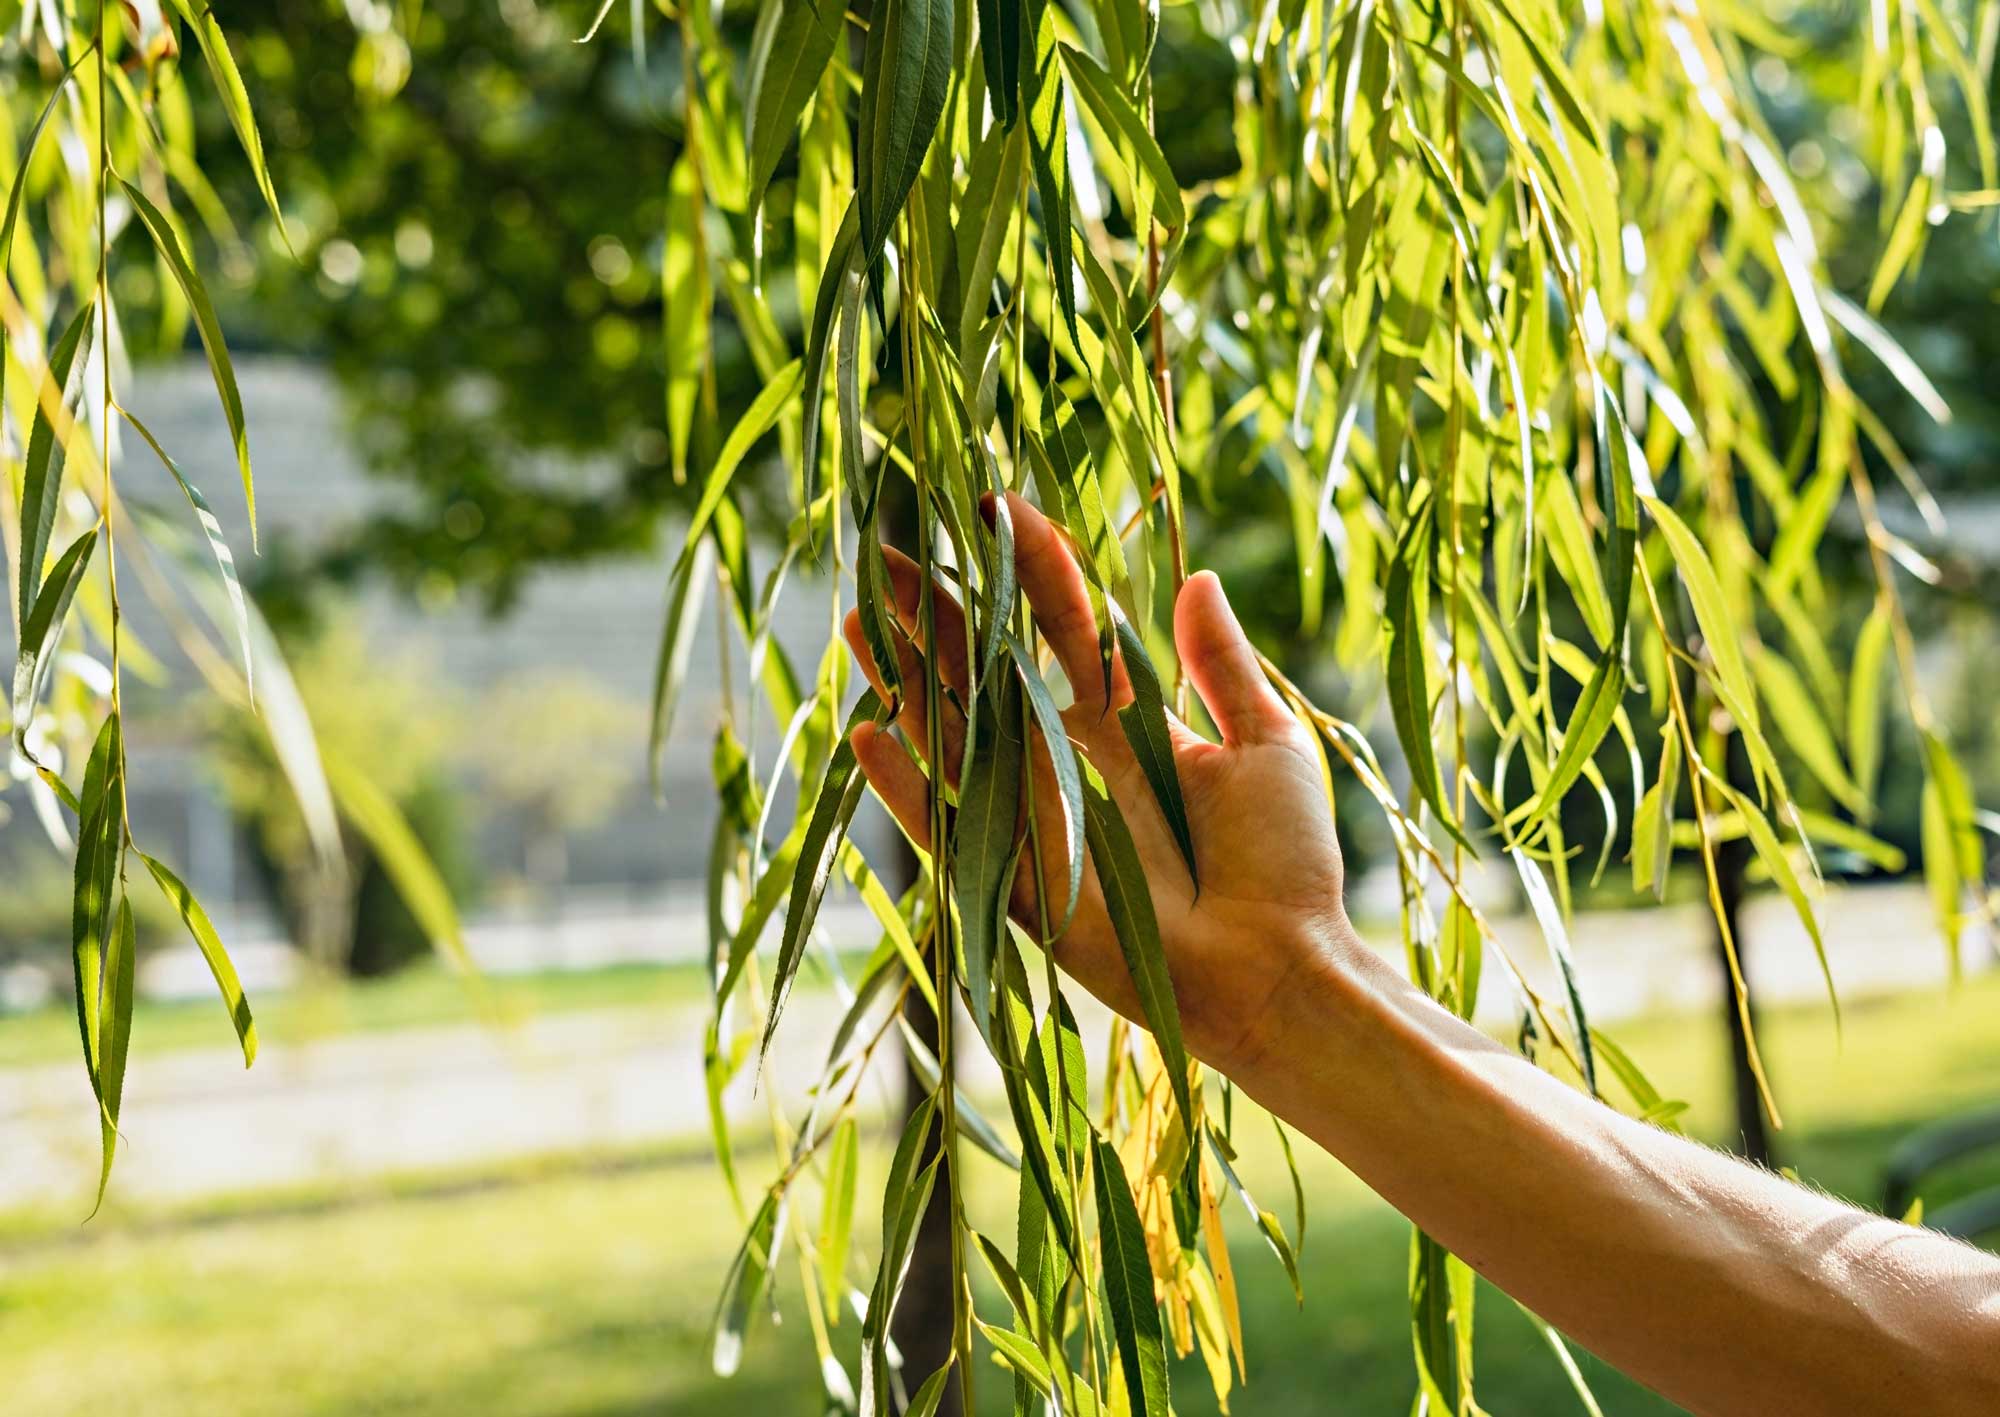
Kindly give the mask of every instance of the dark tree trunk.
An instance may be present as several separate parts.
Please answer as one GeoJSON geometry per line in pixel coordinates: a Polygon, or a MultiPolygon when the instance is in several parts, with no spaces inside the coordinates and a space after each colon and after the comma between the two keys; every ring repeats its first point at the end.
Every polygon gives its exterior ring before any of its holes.
{"type": "MultiPolygon", "coordinates": [[[[903,1379],[911,1392],[952,1356],[954,1317],[952,1286],[954,1278],[952,1221],[945,1173],[941,1171],[928,1209],[920,1223],[901,1299],[893,1319],[891,1333],[903,1357],[903,1379]]],[[[934,1053],[938,1042],[938,1020],[924,1000],[913,992],[907,997],[905,1011],[914,1031],[934,1053]]],[[[904,1082],[905,1114],[927,1095],[925,1084],[906,1060],[904,1082]]],[[[957,1411],[959,1376],[954,1372],[938,1411],[957,1411]]],[[[933,1121],[931,1147],[941,1140],[941,1123],[933,1121]]]]}
{"type": "MultiPolygon", "coordinates": [[[[947,1174],[941,1169],[929,1207],[920,1222],[901,1298],[891,1321],[891,1335],[903,1358],[903,1381],[911,1393],[951,1357],[954,1333],[952,1221],[947,1174]]],[[[910,547],[916,538],[914,495],[898,477],[884,487],[880,515],[885,541],[910,547]]],[[[938,1052],[939,1020],[915,991],[906,996],[905,1013],[914,1033],[935,1056],[938,1052]]],[[[906,838],[895,834],[889,875],[893,889],[901,892],[918,878],[918,862],[906,838]]],[[[904,1056],[904,1120],[927,1093],[926,1085],[904,1056]]],[[[958,1410],[960,1375],[954,1372],[938,1410],[946,1412],[958,1410]]],[[[927,1150],[940,1144],[942,1124],[935,1121],[927,1150]]]]}
{"type": "MultiPolygon", "coordinates": [[[[1771,1138],[1750,1058],[1749,1040],[1737,1005],[1722,931],[1713,932],[1713,944],[1722,992],[1721,1005],[1728,1029],[1735,1114],[1733,1146],[1745,1158],[1762,1166],[1774,1166],[1771,1138]]],[[[1741,907],[1745,892],[1747,866],[1753,850],[1748,840],[1740,838],[1718,844],[1717,875],[1724,916],[1740,962],[1747,971],[1748,946],[1741,928],[1741,907]]],[[[1753,994],[1745,998],[1755,1028],[1756,1011],[1753,994]]]]}

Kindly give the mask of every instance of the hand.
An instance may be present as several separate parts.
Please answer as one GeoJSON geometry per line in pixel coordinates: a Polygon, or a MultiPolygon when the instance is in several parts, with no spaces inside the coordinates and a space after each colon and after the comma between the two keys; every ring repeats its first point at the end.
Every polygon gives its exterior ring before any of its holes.
{"type": "MultiPolygon", "coordinates": [[[[1263,1053],[1273,1004],[1352,938],[1342,903],[1342,863],[1318,761],[1306,732],[1267,681],[1215,575],[1204,571],[1187,580],[1175,606],[1174,634],[1181,661],[1224,739],[1212,744],[1169,714],[1169,727],[1196,854],[1198,893],[1115,713],[1133,697],[1122,664],[1115,664],[1107,700],[1095,622],[1080,568],[1056,528],[1026,501],[1009,493],[1019,579],[1038,625],[1077,696],[1063,716],[1069,737],[1100,773],[1131,831],[1147,877],[1189,1051],[1227,1074],[1240,1077],[1263,1053]]],[[[1074,917],[1054,946],[1056,962],[1106,1004],[1135,1021],[1143,1017],[1093,870],[1087,868],[1074,917]]],[[[857,759],[876,792],[921,848],[930,844],[929,788],[924,773],[883,730],[864,723],[852,735],[857,759]]],[[[896,723],[921,755],[928,741],[919,611],[923,572],[909,559],[885,547],[901,624],[910,638],[896,640],[904,698],[896,723]]],[[[1034,789],[1044,881],[1067,881],[1060,799],[1047,747],[1038,736],[1033,747],[1034,789]]],[[[933,589],[941,682],[963,694],[967,683],[963,610],[940,586],[933,589]]],[[[1033,936],[1040,930],[1033,864],[1024,856],[1010,899],[1010,912],[1033,936]]],[[[947,774],[956,782],[966,729],[961,705],[947,698],[941,727],[947,774]]],[[[848,614],[844,633],[865,674],[882,690],[856,611],[848,614]]]]}

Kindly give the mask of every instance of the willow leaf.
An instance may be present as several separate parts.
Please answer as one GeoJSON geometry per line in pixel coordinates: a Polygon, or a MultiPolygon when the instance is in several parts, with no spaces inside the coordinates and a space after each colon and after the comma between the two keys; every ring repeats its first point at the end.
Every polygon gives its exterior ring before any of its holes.
{"type": "Polygon", "coordinates": [[[1558,968],[1576,1031],[1579,1056],[1586,1086],[1593,1095],[1597,1094],[1595,1059],[1587,1015],[1581,997],[1565,922],[1540,868],[1523,851],[1510,847],[1507,852],[1513,859],[1533,913],[1558,968]]]}
{"type": "Polygon", "coordinates": [[[752,37],[749,60],[745,136],[748,164],[749,201],[753,214],[761,206],[765,191],[832,56],[844,24],[842,8],[832,0],[765,0],[752,37]]]}
{"type": "Polygon", "coordinates": [[[256,183],[275,222],[281,241],[291,250],[290,237],[270,173],[250,98],[229,46],[211,6],[199,0],[172,0],[174,7],[198,37],[203,56],[215,84],[225,112],[250,165],[256,183]]]}
{"type": "Polygon", "coordinates": [[[666,368],[666,415],[672,471],[676,481],[685,481],[701,383],[712,355],[710,332],[714,303],[713,285],[704,252],[700,171],[692,154],[683,153],[669,174],[661,274],[663,307],[663,356],[666,368]]]}
{"type": "Polygon", "coordinates": [[[113,1163],[129,1048],[134,998],[136,950],[135,926],[129,900],[120,893],[115,925],[108,938],[108,951],[103,963],[103,978],[98,1000],[102,1099],[100,1115],[101,1141],[101,1169],[95,1204],[101,1207],[113,1163]]]}
{"type": "Polygon", "coordinates": [[[855,1197],[858,1150],[858,1125],[851,1115],[839,1124],[828,1157],[822,1218],[818,1246],[824,1298],[829,1318],[837,1322],[838,1307],[844,1288],[844,1277],[855,1197]]]}
{"type": "Polygon", "coordinates": [[[864,58],[855,184],[864,261],[872,267],[916,180],[944,109],[952,72],[954,13],[953,0],[888,0],[872,15],[864,58]]]}
{"type": "Polygon", "coordinates": [[[1137,166],[1136,176],[1142,173],[1153,188],[1153,216],[1166,228],[1179,228],[1187,222],[1176,176],[1153,135],[1128,96],[1119,90],[1116,81],[1092,57],[1065,43],[1060,50],[1063,66],[1079,95],[1104,130],[1127,145],[1137,166]]]}
{"type": "Polygon", "coordinates": [[[865,693],[852,714],[824,775],[797,855],[782,941],[770,988],[770,1006],[759,1052],[767,1051],[833,870],[844,834],[867,783],[858,769],[849,735],[860,722],[873,720],[881,707],[872,690],[865,693]]]}
{"type": "Polygon", "coordinates": [[[691,653],[712,564],[712,553],[706,540],[693,544],[693,562],[677,568],[670,581],[668,601],[655,668],[649,718],[648,767],[652,790],[657,801],[662,795],[664,754],[691,653]]]}
{"type": "Polygon", "coordinates": [[[1020,117],[1022,92],[1023,0],[977,0],[981,60],[985,74],[988,97],[996,120],[1003,129],[1012,131],[1020,117]]]}
{"type": "Polygon", "coordinates": [[[1182,854],[1191,882],[1198,884],[1195,850],[1179,777],[1161,682],[1135,627],[1121,615],[1116,620],[1121,658],[1134,694],[1133,702],[1117,710],[1121,727],[1153,792],[1153,796],[1182,854]]]}
{"type": "Polygon", "coordinates": [[[953,883],[959,912],[959,937],[971,1015],[982,1036],[992,1042],[994,964],[1005,930],[1006,909],[1018,858],[1016,827],[1027,760],[1017,679],[1007,675],[976,699],[959,792],[959,809],[953,825],[953,883]]]}
{"type": "Polygon", "coordinates": [[[1067,881],[1062,908],[1051,913],[1049,926],[1053,939],[1066,931],[1075,910],[1082,880],[1086,833],[1082,768],[1064,722],[1031,652],[1010,632],[1005,632],[1006,642],[1028,697],[1030,707],[1050,754],[1062,810],[1067,881]]]}
{"type": "Polygon", "coordinates": [[[1057,300],[1072,343],[1081,348],[1074,270],[1073,179],[1070,169],[1064,82],[1061,75],[1056,28],[1057,7],[1049,0],[1025,0],[1021,11],[1025,28],[1024,51],[1032,57],[1022,70],[1023,95],[1027,110],[1031,160],[1041,207],[1041,224],[1057,300]]]}
{"type": "Polygon", "coordinates": [[[731,479],[751,449],[775,424],[801,388],[802,368],[799,359],[789,362],[766,382],[728,435],[705,479],[702,494],[691,517],[677,568],[686,566],[693,556],[696,543],[728,491],[731,479]]]}
{"type": "Polygon", "coordinates": [[[1100,1137],[1096,1141],[1095,1185],[1100,1221],[1104,1288],[1133,1417],[1167,1417],[1170,1411],[1165,1346],[1144,1234],[1118,1151],[1100,1137]]]}
{"type": "Polygon", "coordinates": [[[1868,812],[1868,802],[1842,762],[1831,731],[1799,673],[1780,655],[1760,647],[1751,660],[1756,680],[1780,733],[1813,777],[1843,806],[1858,815],[1868,812]]]}
{"type": "Polygon", "coordinates": [[[1182,1037],[1180,1014],[1167,964],[1145,871],[1123,816],[1094,768],[1085,763],[1085,819],[1091,859],[1105,899],[1106,909],[1137,994],[1146,1026],[1154,1035],[1182,1120],[1191,1132],[1196,1116],[1190,1092],[1188,1060],[1182,1037]]]}
{"type": "Polygon", "coordinates": [[[1878,601],[1859,631],[1851,663],[1847,700],[1847,745],[1853,780],[1858,790],[1871,802],[1874,798],[1881,765],[1883,720],[1882,683],[1883,664],[1892,625],[1888,604],[1878,601]]]}
{"type": "Polygon", "coordinates": [[[1657,497],[1642,499],[1665,537],[1693,607],[1704,640],[1716,668],[1720,689],[1727,693],[1745,721],[1746,730],[1759,729],[1754,688],[1744,655],[1739,631],[1713,567],[1699,540],[1673,510],[1657,497]]]}
{"type": "Polygon", "coordinates": [[[106,717],[89,755],[81,794],[72,901],[72,950],[76,1004],[87,1069],[100,1110],[103,1104],[100,1017],[97,1005],[109,932],[112,925],[112,904],[125,831],[124,749],[119,715],[115,711],[106,717]]]}
{"type": "Polygon", "coordinates": [[[172,476],[194,511],[224,584],[225,591],[235,618],[244,665],[246,686],[253,696],[255,691],[254,663],[251,646],[248,608],[233,555],[219,520],[201,492],[186,476],[145,424],[127,410],[120,408],[120,415],[135,428],[172,476]]]}
{"type": "Polygon", "coordinates": [[[1206,1132],[1211,1153],[1216,1160],[1223,1176],[1263,1235],[1267,1244],[1284,1269],[1298,1304],[1303,1304],[1303,1289],[1293,1248],[1274,1213],[1258,1205],[1236,1173],[1219,1137],[1211,1127],[1206,1132]]]}
{"type": "MultiPolygon", "coordinates": [[[[14,238],[30,171],[42,136],[65,91],[68,82],[90,49],[82,49],[72,58],[55,84],[20,149],[14,179],[10,187],[4,219],[0,219],[0,285],[6,284],[14,238]]],[[[0,358],[0,408],[5,406],[6,361],[0,358]]]]}
{"type": "Polygon", "coordinates": [[[767,1193],[742,1242],[728,1272],[713,1323],[711,1342],[711,1363],[713,1371],[723,1378],[734,1374],[739,1367],[745,1330],[775,1263],[783,1235],[783,1194],[775,1189],[767,1193]]]}
{"type": "MultiPolygon", "coordinates": [[[[28,621],[40,587],[62,493],[63,462],[48,407],[50,400],[46,388],[37,400],[24,467],[20,511],[20,546],[18,560],[18,625],[28,621]]],[[[77,359],[80,349],[86,349],[92,326],[93,304],[85,303],[62,332],[48,358],[48,380],[65,415],[81,397],[84,362],[77,359]]]]}
{"type": "Polygon", "coordinates": [[[1430,730],[1427,627],[1431,568],[1431,533],[1433,501],[1428,498],[1410,518],[1391,564],[1384,594],[1384,614],[1388,627],[1388,689],[1393,721],[1417,790],[1438,820],[1455,839],[1464,840],[1457,823],[1446,805],[1430,730]]]}
{"type": "Polygon", "coordinates": [[[212,973],[239,1040],[246,1068],[255,1061],[259,1040],[250,1006],[230,957],[206,911],[187,886],[163,862],[143,852],[138,853],[169,904],[188,931],[212,973]]]}
{"type": "Polygon", "coordinates": [[[232,438],[243,485],[253,550],[257,544],[256,503],[244,411],[233,365],[221,327],[205,284],[169,221],[134,184],[121,178],[120,182],[141,221],[191,307],[232,438]]]}
{"type": "Polygon", "coordinates": [[[26,755],[26,737],[61,636],[70,605],[85,576],[98,538],[98,528],[93,525],[65,551],[52,568],[23,621],[13,684],[12,707],[12,730],[17,749],[26,755]]]}

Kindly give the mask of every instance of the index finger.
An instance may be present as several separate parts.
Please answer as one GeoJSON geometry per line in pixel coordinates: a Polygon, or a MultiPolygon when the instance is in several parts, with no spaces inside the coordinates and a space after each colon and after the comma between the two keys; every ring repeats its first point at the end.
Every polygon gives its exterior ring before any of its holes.
{"type": "MultiPolygon", "coordinates": [[[[1008,507],[1012,521],[1018,578],[1040,629],[1070,683],[1076,703],[1101,707],[1105,705],[1105,688],[1097,623],[1081,567],[1060,532],[1037,508],[1016,493],[1007,492],[1008,507]]],[[[1130,689],[1122,664],[1114,656],[1111,689],[1113,703],[1130,700],[1130,689]]]]}

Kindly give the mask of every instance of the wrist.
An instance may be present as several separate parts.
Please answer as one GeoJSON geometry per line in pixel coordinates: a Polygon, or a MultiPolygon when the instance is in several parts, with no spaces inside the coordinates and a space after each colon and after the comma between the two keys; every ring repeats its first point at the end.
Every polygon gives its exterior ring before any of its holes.
{"type": "Polygon", "coordinates": [[[1286,1078],[1293,1078],[1324,1050],[1327,1031],[1348,1026],[1370,964],[1380,965],[1342,912],[1332,918],[1302,919],[1283,943],[1258,942],[1256,947],[1285,962],[1272,983],[1264,1006],[1243,1022],[1235,1044],[1207,1061],[1255,1098],[1279,1089],[1286,1078]]]}

